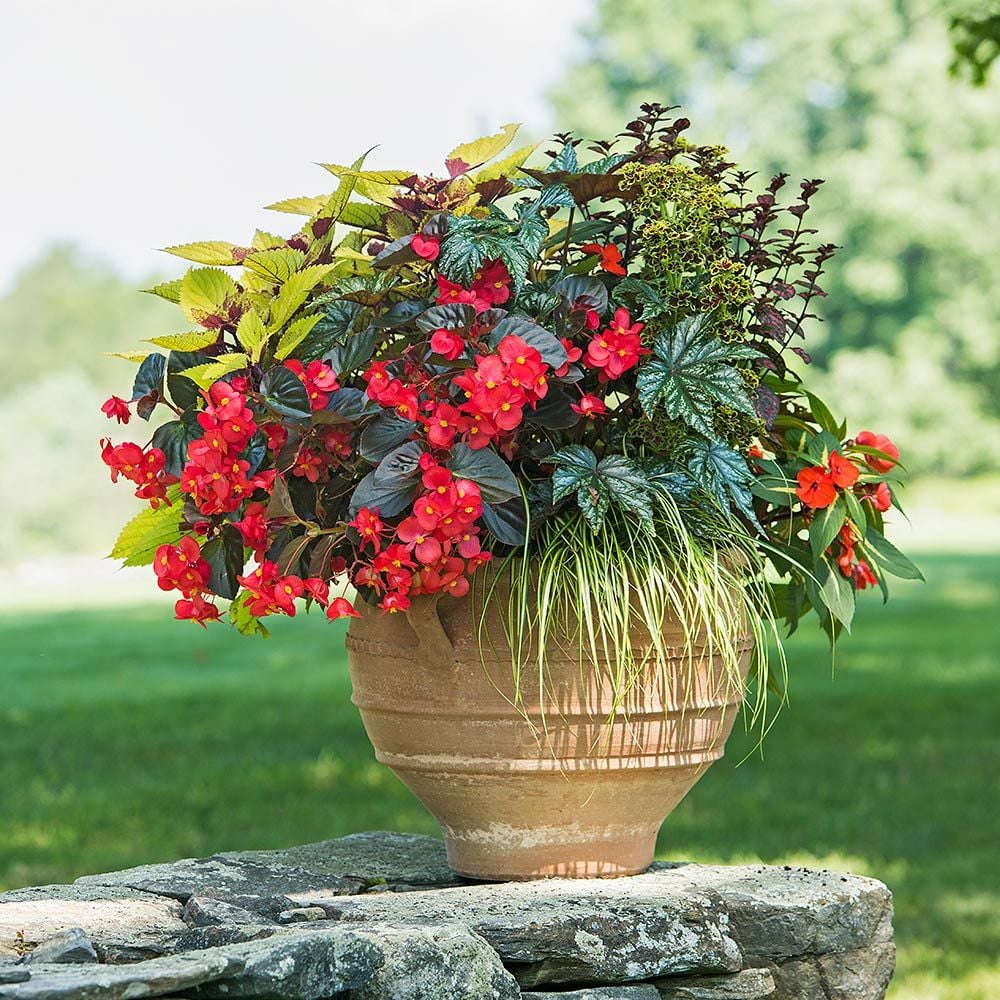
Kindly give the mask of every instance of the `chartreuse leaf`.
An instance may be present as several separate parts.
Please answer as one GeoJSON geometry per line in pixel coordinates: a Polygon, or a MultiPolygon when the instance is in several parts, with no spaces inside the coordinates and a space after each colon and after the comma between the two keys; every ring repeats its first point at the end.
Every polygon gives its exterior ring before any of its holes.
{"type": "Polygon", "coordinates": [[[105,356],[115,357],[138,364],[140,364],[149,356],[150,352],[134,351],[126,351],[124,352],[104,352],[105,356]]]}
{"type": "Polygon", "coordinates": [[[322,313],[316,313],[312,315],[301,317],[290,324],[281,337],[275,349],[274,355],[276,359],[283,360],[291,354],[295,349],[308,335],[316,324],[322,317],[322,313]]]}
{"type": "Polygon", "coordinates": [[[845,523],[847,512],[846,504],[839,495],[829,506],[815,511],[809,526],[809,538],[814,560],[818,561],[826,550],[832,543],[845,523]]]}
{"type": "Polygon", "coordinates": [[[180,487],[175,485],[167,488],[166,498],[171,504],[163,503],[156,509],[147,508],[130,520],[121,531],[110,554],[110,558],[123,559],[126,566],[150,565],[157,549],[162,544],[172,544],[178,541],[182,535],[181,525],[182,511],[176,502],[180,496],[180,487]]]}
{"type": "Polygon", "coordinates": [[[760,528],[752,504],[750,488],[753,478],[745,458],[721,441],[700,439],[691,442],[687,468],[696,483],[712,496],[725,511],[733,505],[760,528]]]}
{"type": "Polygon", "coordinates": [[[661,405],[670,418],[680,418],[705,437],[713,437],[712,419],[715,403],[722,403],[754,417],[755,411],[739,372],[730,365],[731,361],[758,357],[758,352],[745,346],[727,344],[707,333],[709,314],[700,314],[682,320],[672,329],[660,335],[654,345],[655,354],[642,365],[637,375],[637,387],[640,403],[649,416],[661,405]]]}
{"type": "Polygon", "coordinates": [[[183,279],[177,279],[172,281],[158,284],[148,289],[142,290],[146,293],[155,295],[176,304],[180,303],[180,292],[183,279]]]}
{"type": "Polygon", "coordinates": [[[311,197],[307,196],[285,199],[264,207],[269,210],[310,217],[317,215],[329,199],[329,195],[320,195],[311,197]]]}
{"type": "Polygon", "coordinates": [[[151,338],[147,342],[168,350],[189,351],[198,351],[215,343],[218,339],[218,331],[192,331],[184,333],[151,338]]]}
{"type": "Polygon", "coordinates": [[[241,316],[236,329],[237,339],[246,350],[252,362],[259,361],[269,336],[268,332],[262,319],[255,309],[250,309],[241,316]]]}
{"type": "Polygon", "coordinates": [[[208,317],[222,313],[228,300],[237,295],[237,287],[231,277],[224,272],[215,268],[195,268],[188,271],[182,280],[180,290],[179,301],[186,318],[192,322],[201,323],[208,317]]]}
{"type": "Polygon", "coordinates": [[[557,503],[575,492],[578,505],[591,528],[597,532],[602,526],[611,504],[637,516],[645,529],[652,530],[653,496],[648,476],[638,464],[623,455],[610,455],[598,462],[595,454],[584,445],[572,445],[555,453],[548,460],[556,466],[552,479],[553,503],[557,503]]]}
{"type": "Polygon", "coordinates": [[[361,181],[370,176],[370,172],[362,172],[361,168],[371,149],[369,149],[355,160],[351,166],[339,174],[340,182],[337,188],[320,211],[317,218],[338,221],[341,215],[361,181]]]}
{"type": "Polygon", "coordinates": [[[478,184],[504,176],[509,176],[525,163],[538,148],[541,143],[536,143],[521,147],[494,163],[478,171],[469,178],[473,184],[478,184]]]}
{"type": "Polygon", "coordinates": [[[187,369],[179,373],[194,382],[203,389],[208,389],[216,382],[234,372],[247,368],[250,362],[247,354],[241,353],[225,354],[213,361],[187,369]]]}
{"type": "Polygon", "coordinates": [[[275,283],[283,283],[303,267],[305,260],[305,254],[301,251],[284,247],[258,250],[248,255],[244,261],[245,268],[257,275],[275,283]]]}
{"type": "Polygon", "coordinates": [[[451,151],[445,159],[451,176],[455,176],[492,159],[509,146],[515,137],[520,126],[518,122],[502,126],[499,133],[460,144],[451,151]]]}
{"type": "Polygon", "coordinates": [[[231,602],[229,610],[230,621],[242,635],[250,636],[258,634],[267,639],[270,634],[258,617],[254,616],[239,595],[231,602]]]}
{"type": "Polygon", "coordinates": [[[334,264],[321,264],[308,267],[290,276],[284,283],[272,302],[269,327],[272,332],[279,330],[305,302],[313,289],[333,268],[334,264]]]}
{"type": "Polygon", "coordinates": [[[219,266],[230,266],[239,262],[240,248],[233,244],[225,241],[203,241],[163,248],[165,252],[201,264],[219,266]]]}

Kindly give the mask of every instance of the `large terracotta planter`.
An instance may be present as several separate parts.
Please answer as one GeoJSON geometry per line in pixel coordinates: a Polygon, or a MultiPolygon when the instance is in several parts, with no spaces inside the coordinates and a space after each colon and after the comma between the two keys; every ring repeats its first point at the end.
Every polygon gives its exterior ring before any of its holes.
{"type": "MultiPolygon", "coordinates": [[[[601,662],[581,664],[576,650],[549,650],[544,692],[530,663],[522,674],[520,697],[516,704],[510,654],[496,612],[487,612],[488,642],[478,643],[480,611],[470,598],[416,598],[409,613],[388,615],[362,608],[363,617],[352,622],[347,640],[353,695],[378,758],[401,778],[441,824],[452,869],[471,878],[497,880],[567,877],[610,877],[639,873],[651,863],[660,824],[714,761],[720,758],[740,705],[741,687],[716,658],[685,644],[677,622],[663,623],[670,661],[664,671],[653,667],[612,721],[612,687],[601,662]]],[[[741,646],[744,675],[753,643],[746,637],[741,646]]]]}

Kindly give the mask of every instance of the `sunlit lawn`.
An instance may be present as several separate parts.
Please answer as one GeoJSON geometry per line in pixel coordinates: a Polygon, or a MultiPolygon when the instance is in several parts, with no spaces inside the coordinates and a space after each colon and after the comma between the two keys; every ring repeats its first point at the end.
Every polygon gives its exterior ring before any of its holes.
{"type": "MultiPolygon", "coordinates": [[[[407,791],[373,756],[350,698],[340,629],[317,618],[280,624],[270,642],[243,640],[223,629],[201,630],[169,620],[163,608],[11,617],[0,619],[0,887],[66,880],[83,873],[226,849],[284,846],[371,828],[437,832],[433,822],[407,791]]],[[[834,678],[822,640],[812,629],[789,644],[793,698],[768,739],[765,756],[735,767],[748,743],[734,736],[728,757],[714,768],[665,826],[660,842],[661,856],[716,861],[810,861],[882,877],[895,892],[899,971],[892,996],[978,1000],[1000,995],[1000,556],[932,556],[922,560],[930,584],[901,587],[886,610],[873,595],[862,603],[858,638],[840,646],[834,678]]]]}

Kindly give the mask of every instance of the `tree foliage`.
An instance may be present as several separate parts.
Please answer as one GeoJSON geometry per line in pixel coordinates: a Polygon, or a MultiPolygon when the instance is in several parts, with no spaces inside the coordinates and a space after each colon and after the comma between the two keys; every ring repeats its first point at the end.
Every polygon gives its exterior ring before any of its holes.
{"type": "Polygon", "coordinates": [[[681,104],[694,122],[692,139],[723,135],[740,161],[767,175],[781,170],[827,179],[809,221],[843,249],[830,263],[823,284],[828,297],[816,309],[826,321],[809,345],[816,364],[839,375],[824,391],[865,420],[882,411],[885,398],[864,375],[875,368],[893,381],[899,418],[910,426],[897,428],[918,468],[965,472],[988,468],[997,456],[991,446],[958,454],[952,445],[956,434],[974,432],[985,440],[1000,440],[1000,258],[995,251],[995,234],[1000,228],[1000,178],[994,137],[1000,84],[995,74],[978,89],[950,75],[949,11],[933,0],[861,0],[819,5],[678,0],[667,9],[653,0],[601,0],[587,33],[587,53],[555,95],[561,125],[584,134],[600,134],[644,99],[681,104]],[[955,406],[937,405],[952,396],[955,406]]]}

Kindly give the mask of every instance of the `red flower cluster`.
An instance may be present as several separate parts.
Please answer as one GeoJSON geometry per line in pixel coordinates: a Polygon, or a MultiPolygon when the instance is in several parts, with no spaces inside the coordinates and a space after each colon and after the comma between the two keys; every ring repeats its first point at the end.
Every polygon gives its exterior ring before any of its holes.
{"type": "Polygon", "coordinates": [[[501,305],[510,299],[512,279],[504,263],[498,259],[485,262],[481,268],[475,272],[473,283],[469,289],[449,280],[442,275],[437,275],[438,294],[435,301],[439,304],[453,303],[460,304],[472,304],[477,314],[495,306],[501,305]]]}
{"type": "Polygon", "coordinates": [[[852,525],[848,522],[844,524],[839,533],[836,542],[840,549],[840,553],[837,557],[837,563],[842,574],[849,579],[853,579],[856,589],[861,590],[865,589],[869,586],[877,585],[878,580],[870,566],[865,560],[856,558],[855,551],[855,538],[852,525]]]}
{"type": "Polygon", "coordinates": [[[615,313],[611,325],[600,334],[595,335],[588,346],[583,362],[587,367],[598,370],[599,381],[604,382],[614,380],[635,366],[642,356],[650,354],[650,350],[641,346],[640,334],[645,325],[640,322],[632,323],[630,314],[627,309],[619,308],[615,313]]]}
{"type": "Polygon", "coordinates": [[[264,559],[251,574],[236,578],[246,592],[241,602],[251,614],[258,618],[273,614],[284,614],[293,618],[296,614],[296,600],[301,597],[313,600],[326,610],[326,616],[332,620],[347,616],[359,616],[349,601],[342,597],[330,600],[328,583],[320,577],[303,578],[293,574],[281,575],[276,563],[264,559]]]}
{"type": "Polygon", "coordinates": [[[111,469],[111,482],[117,482],[119,475],[136,484],[135,497],[148,501],[155,510],[166,497],[166,487],[177,482],[176,477],[165,473],[165,456],[162,450],[152,447],[144,449],[131,441],[114,447],[109,439],[102,439],[102,460],[111,469]]]}
{"type": "Polygon", "coordinates": [[[178,545],[162,545],[157,549],[153,565],[159,588],[165,591],[178,590],[184,596],[175,603],[175,617],[180,620],[192,620],[205,627],[207,621],[219,620],[219,610],[209,598],[213,596],[209,590],[208,583],[211,571],[208,562],[202,557],[199,543],[189,535],[181,539],[178,545]]]}
{"type": "Polygon", "coordinates": [[[525,406],[533,408],[547,394],[549,366],[542,361],[540,353],[519,337],[509,334],[498,343],[496,354],[477,356],[475,369],[468,369],[453,379],[453,384],[466,393],[466,400],[458,409],[468,417],[468,422],[462,422],[459,428],[468,444],[474,449],[486,447],[492,442],[521,425],[525,406]]]}
{"type": "Polygon", "coordinates": [[[455,479],[452,473],[425,454],[421,462],[423,471],[421,483],[425,491],[413,504],[412,511],[396,528],[393,540],[383,550],[382,537],[387,529],[376,511],[362,507],[351,524],[360,537],[362,549],[371,545],[375,558],[355,572],[355,584],[371,587],[384,596],[380,606],[387,611],[406,610],[411,596],[444,592],[461,597],[469,590],[468,577],[492,556],[482,550],[476,521],[482,514],[482,500],[478,486],[469,480],[455,479]]]}
{"type": "Polygon", "coordinates": [[[797,477],[799,485],[795,492],[799,499],[807,506],[813,509],[827,508],[835,501],[838,488],[850,488],[857,482],[860,473],[858,467],[852,462],[834,451],[829,455],[829,468],[819,465],[799,470],[797,477]]]}
{"type": "Polygon", "coordinates": [[[206,397],[208,405],[198,416],[198,421],[205,434],[188,444],[188,462],[181,475],[181,488],[195,500],[201,513],[208,515],[234,512],[255,489],[269,485],[269,480],[264,476],[247,479],[250,463],[240,457],[257,428],[253,413],[247,405],[245,397],[225,381],[213,384],[206,397]]]}
{"type": "Polygon", "coordinates": [[[316,411],[324,409],[329,401],[330,394],[339,388],[336,373],[327,365],[319,360],[314,360],[304,367],[300,361],[293,359],[284,361],[284,366],[295,374],[303,383],[306,389],[312,411],[316,411]]]}

